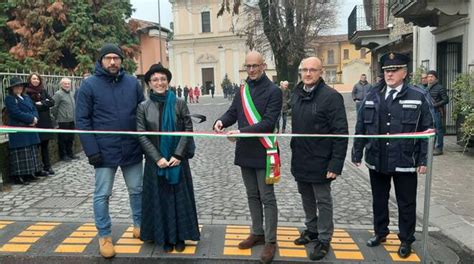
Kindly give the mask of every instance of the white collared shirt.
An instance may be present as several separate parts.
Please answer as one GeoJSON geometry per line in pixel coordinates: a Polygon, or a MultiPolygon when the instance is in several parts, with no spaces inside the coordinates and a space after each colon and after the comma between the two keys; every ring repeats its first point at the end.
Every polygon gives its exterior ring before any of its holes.
{"type": "Polygon", "coordinates": [[[313,89],[317,86],[315,85],[311,86],[313,87],[308,87],[305,85],[304,84],[303,89],[304,91],[308,93],[309,93],[313,90],[315,90],[313,89]]]}
{"type": "Polygon", "coordinates": [[[398,86],[394,88],[390,87],[387,84],[387,87],[386,92],[384,97],[385,97],[386,100],[391,90],[394,89],[397,91],[393,93],[393,98],[391,99],[395,99],[397,95],[401,90],[403,86],[403,83],[398,86]]]}

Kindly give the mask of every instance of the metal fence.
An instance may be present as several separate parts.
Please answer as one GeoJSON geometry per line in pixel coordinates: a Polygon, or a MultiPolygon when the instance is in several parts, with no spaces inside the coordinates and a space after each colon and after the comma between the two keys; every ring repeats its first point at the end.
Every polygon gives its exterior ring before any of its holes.
{"type": "MultiPolygon", "coordinates": [[[[80,85],[84,77],[69,75],[71,76],[64,75],[60,75],[40,74],[43,80],[43,86],[52,97],[56,91],[60,88],[59,84],[61,79],[65,77],[71,79],[71,85],[73,93],[80,85]]],[[[19,77],[26,82],[28,77],[29,73],[16,73],[0,72],[0,109],[3,109],[5,96],[7,95],[7,88],[10,83],[10,79],[13,77],[19,77]]],[[[0,121],[1,119],[1,111],[0,113],[0,121]]]]}

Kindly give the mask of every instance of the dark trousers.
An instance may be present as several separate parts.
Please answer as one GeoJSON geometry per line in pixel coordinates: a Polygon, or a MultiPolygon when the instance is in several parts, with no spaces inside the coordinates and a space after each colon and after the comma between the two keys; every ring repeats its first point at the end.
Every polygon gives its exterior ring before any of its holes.
{"type": "MultiPolygon", "coordinates": [[[[73,155],[73,146],[74,134],[70,133],[58,133],[58,144],[59,154],[61,159],[66,157],[67,156],[72,157],[73,155]]],[[[75,127],[74,122],[58,122],[59,129],[74,129],[75,127]]]]}
{"type": "Polygon", "coordinates": [[[252,234],[257,235],[265,235],[265,242],[276,242],[277,238],[277,231],[278,213],[276,197],[275,197],[273,184],[266,184],[265,179],[265,169],[257,169],[241,167],[243,181],[246,188],[250,214],[251,214],[252,226],[252,234]],[[265,220],[265,225],[263,224],[265,220]]]}
{"type": "Polygon", "coordinates": [[[297,182],[298,191],[301,195],[303,207],[306,219],[305,224],[310,232],[315,233],[319,233],[319,241],[326,243],[330,243],[334,232],[333,213],[333,204],[331,192],[331,182],[318,184],[306,182],[297,182]]]}
{"type": "Polygon", "coordinates": [[[49,170],[51,167],[49,155],[49,150],[48,148],[49,144],[49,140],[42,140],[40,144],[41,155],[42,159],[43,167],[44,170],[49,170]]]}
{"type": "Polygon", "coordinates": [[[408,172],[399,172],[388,174],[378,172],[374,170],[369,170],[372,192],[374,223],[374,230],[376,235],[385,236],[389,234],[389,211],[388,202],[390,194],[391,180],[393,178],[398,209],[399,219],[399,232],[398,236],[401,242],[405,242],[410,244],[415,241],[414,232],[415,234],[416,218],[416,203],[417,181],[417,174],[408,172]]]}
{"type": "Polygon", "coordinates": [[[287,119],[287,115],[289,115],[285,112],[281,112],[281,113],[278,118],[277,125],[277,130],[280,131],[280,119],[282,122],[282,131],[286,131],[287,119]]]}

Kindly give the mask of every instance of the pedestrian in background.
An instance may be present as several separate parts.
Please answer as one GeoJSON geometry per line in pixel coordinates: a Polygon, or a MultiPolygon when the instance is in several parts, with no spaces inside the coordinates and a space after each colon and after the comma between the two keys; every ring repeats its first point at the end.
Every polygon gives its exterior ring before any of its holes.
{"type": "Polygon", "coordinates": [[[428,87],[428,77],[426,73],[422,73],[420,79],[420,84],[417,86],[423,89],[427,89],[428,87]]]}
{"type": "MultiPolygon", "coordinates": [[[[406,258],[412,253],[411,245],[415,241],[417,182],[417,173],[426,174],[427,154],[427,139],[375,138],[355,138],[352,153],[352,161],[356,166],[360,166],[365,148],[365,163],[369,170],[372,193],[374,236],[367,241],[367,246],[374,247],[385,241],[390,232],[388,226],[390,221],[388,204],[392,178],[394,183],[399,217],[399,232],[398,237],[401,242],[397,253],[402,258],[406,258]]],[[[427,92],[411,85],[406,81],[409,58],[402,54],[391,53],[383,55],[380,63],[384,72],[384,80],[368,94],[359,112],[356,125],[356,135],[371,135],[422,132],[433,127],[433,120],[431,112],[431,104],[428,100],[427,92]]]]}
{"type": "Polygon", "coordinates": [[[278,119],[277,126],[277,132],[285,133],[286,131],[287,121],[287,117],[289,112],[290,106],[289,108],[290,101],[290,97],[289,82],[287,81],[282,81],[280,85],[280,86],[282,93],[282,108],[280,116],[278,119]],[[280,131],[280,120],[282,120],[282,125],[280,131]]]}
{"type": "Polygon", "coordinates": [[[353,100],[356,104],[356,112],[358,112],[362,103],[362,102],[369,92],[371,88],[372,87],[370,83],[368,83],[366,74],[361,74],[360,79],[354,86],[352,92],[352,98],[353,100]]]}
{"type": "Polygon", "coordinates": [[[184,101],[187,103],[188,101],[189,91],[189,89],[186,84],[183,90],[184,101]]]}
{"type": "Polygon", "coordinates": [[[444,119],[446,111],[445,107],[449,102],[449,98],[447,94],[446,90],[438,81],[438,75],[436,71],[432,70],[427,72],[428,90],[431,96],[434,109],[434,118],[436,133],[436,141],[434,150],[433,155],[443,155],[444,139],[444,119]]]}
{"type": "MultiPolygon", "coordinates": [[[[88,134],[80,134],[81,143],[90,164],[95,168],[95,187],[93,201],[94,216],[99,238],[99,249],[102,256],[108,259],[116,255],[112,240],[111,221],[109,213],[109,202],[117,169],[120,167],[128,190],[133,222],[133,238],[139,238],[140,234],[143,170],[142,160],[143,154],[137,137],[125,135],[100,135],[92,133],[88,134]]],[[[122,66],[124,55],[122,50],[116,44],[105,44],[100,50],[94,75],[82,81],[76,104],[76,125],[79,130],[122,131],[136,131],[136,111],[138,104],[144,100],[144,93],[136,77],[126,74],[122,66]]]]}
{"type": "MultiPolygon", "coordinates": [[[[29,181],[38,180],[35,176],[41,172],[42,168],[39,158],[38,149],[37,145],[41,142],[37,133],[18,133],[10,133],[8,142],[10,163],[10,174],[14,184],[28,185],[29,181]]],[[[20,127],[35,127],[38,122],[38,112],[33,102],[29,96],[24,93],[24,89],[27,84],[17,77],[10,78],[10,84],[7,88],[7,95],[5,98],[5,105],[8,121],[6,125],[20,127]]]]}
{"type": "MultiPolygon", "coordinates": [[[[41,76],[37,73],[32,73],[27,77],[28,83],[26,92],[33,101],[37,109],[39,117],[36,127],[41,128],[53,128],[53,122],[51,116],[50,108],[54,106],[55,102],[54,101],[44,86],[43,80],[41,76]]],[[[51,164],[49,153],[49,141],[54,139],[55,135],[52,133],[39,133],[40,141],[41,156],[43,165],[43,171],[37,172],[37,176],[45,176],[54,174],[51,164]]]]}
{"type": "MultiPolygon", "coordinates": [[[[181,252],[185,250],[185,240],[191,240],[196,241],[200,240],[200,235],[191,172],[188,160],[191,137],[156,136],[139,136],[139,140],[146,156],[143,189],[141,240],[146,241],[152,241],[158,245],[162,245],[165,252],[177,251],[181,252]]],[[[151,89],[150,98],[139,105],[137,111],[137,131],[157,131],[170,132],[181,131],[192,132],[193,128],[187,105],[183,100],[176,98],[175,94],[169,91],[169,84],[172,78],[171,72],[160,64],[156,64],[151,66],[145,75],[145,81],[151,89]]]]}
{"type": "Polygon", "coordinates": [[[198,86],[197,85],[194,89],[194,97],[195,103],[199,103],[199,97],[201,93],[201,92],[198,86]]]}
{"type": "Polygon", "coordinates": [[[178,85],[177,92],[177,94],[178,98],[182,98],[183,89],[178,85]]]}
{"type": "MultiPolygon", "coordinates": [[[[348,138],[291,138],[291,145],[292,156],[291,161],[291,171],[297,183],[298,191],[301,195],[306,220],[305,222],[307,229],[301,233],[300,237],[293,242],[297,245],[304,245],[312,242],[316,243],[310,255],[310,260],[320,260],[326,256],[329,250],[334,230],[333,205],[331,190],[331,182],[337,178],[342,172],[347,149],[348,138]]],[[[331,134],[348,135],[348,126],[343,97],[340,93],[327,85],[321,77],[322,69],[321,59],[314,57],[302,60],[300,72],[302,80],[295,88],[291,99],[292,117],[292,133],[305,134],[331,134]]]]}
{"type": "MultiPolygon", "coordinates": [[[[277,202],[275,197],[273,176],[279,171],[279,165],[269,161],[279,159],[277,149],[270,148],[262,143],[272,139],[257,138],[239,138],[236,143],[235,156],[235,165],[241,166],[242,177],[246,190],[252,223],[250,236],[238,244],[239,249],[249,249],[259,244],[265,244],[261,257],[262,263],[270,263],[273,259],[276,250],[278,214],[277,202]],[[269,172],[265,169],[269,167],[269,172]]],[[[245,66],[248,76],[247,80],[248,87],[242,87],[242,93],[236,93],[231,105],[227,112],[216,121],[213,127],[216,132],[223,132],[225,128],[232,126],[237,121],[239,129],[226,132],[230,135],[241,133],[273,133],[282,106],[282,98],[281,91],[265,74],[266,65],[262,55],[254,50],[247,54],[245,61],[245,66]],[[260,116],[261,120],[257,121],[256,116],[260,116]],[[252,112],[252,115],[245,114],[252,112]]]]}
{"type": "MultiPolygon", "coordinates": [[[[74,96],[71,90],[71,80],[68,78],[62,78],[60,82],[60,89],[54,94],[53,98],[55,105],[51,109],[52,114],[57,124],[59,129],[67,129],[72,130],[76,128],[74,122],[75,118],[74,114],[75,110],[75,101],[74,96]]],[[[60,160],[68,162],[74,159],[78,159],[78,156],[75,155],[73,151],[73,146],[75,134],[71,133],[58,133],[58,148],[59,152],[60,160]]]]}
{"type": "Polygon", "coordinates": [[[189,103],[193,103],[195,102],[194,97],[194,89],[191,85],[191,87],[189,87],[189,95],[188,93],[189,99],[189,103]]]}

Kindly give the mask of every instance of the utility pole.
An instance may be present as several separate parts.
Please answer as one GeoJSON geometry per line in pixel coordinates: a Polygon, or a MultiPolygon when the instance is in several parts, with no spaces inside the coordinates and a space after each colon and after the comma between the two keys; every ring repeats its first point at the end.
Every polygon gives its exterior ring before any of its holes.
{"type": "Polygon", "coordinates": [[[160,61],[162,64],[162,47],[161,32],[162,26],[161,28],[161,23],[160,6],[160,0],[156,1],[158,2],[158,15],[159,31],[159,39],[160,61]]]}

